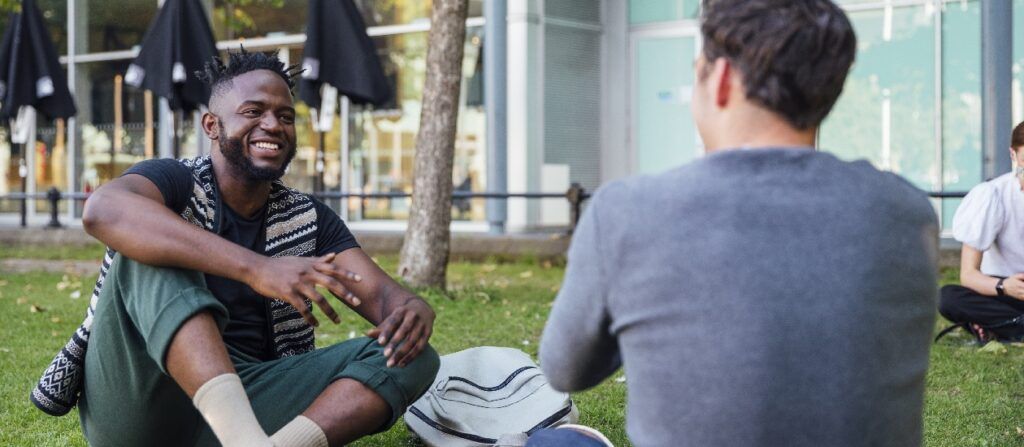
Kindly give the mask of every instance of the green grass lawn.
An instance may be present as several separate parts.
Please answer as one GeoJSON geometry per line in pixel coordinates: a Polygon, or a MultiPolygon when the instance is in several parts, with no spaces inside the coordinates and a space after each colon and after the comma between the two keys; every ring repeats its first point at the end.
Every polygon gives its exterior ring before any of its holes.
{"type": "MultiPolygon", "coordinates": [[[[82,319],[94,278],[40,272],[13,275],[0,273],[0,446],[84,446],[76,412],[56,419],[36,410],[26,398],[41,372],[82,319]]],[[[1010,346],[1002,353],[982,352],[964,336],[955,334],[932,347],[925,418],[926,440],[928,446],[1024,446],[1024,382],[1024,347],[1010,346]]],[[[437,311],[438,319],[432,344],[443,354],[481,345],[516,347],[536,356],[539,336],[565,269],[545,262],[513,262],[453,263],[449,270],[450,291],[447,296],[427,291],[423,293],[437,311]]],[[[581,423],[600,428],[618,445],[628,445],[624,430],[625,385],[613,379],[622,376],[618,374],[593,390],[573,396],[581,410],[581,423]]],[[[317,335],[319,345],[328,345],[362,333],[368,326],[354,314],[347,311],[340,325],[323,324],[317,335]]],[[[397,446],[412,445],[401,422],[388,432],[355,444],[361,446],[397,446]]],[[[88,259],[101,253],[98,247],[66,250],[68,258],[88,259]]],[[[381,263],[387,271],[394,271],[394,258],[382,258],[381,263]]],[[[944,283],[956,277],[956,271],[946,271],[944,283]]],[[[19,257],[41,250],[15,250],[19,257]]],[[[0,257],[14,257],[5,249],[0,257]]]]}

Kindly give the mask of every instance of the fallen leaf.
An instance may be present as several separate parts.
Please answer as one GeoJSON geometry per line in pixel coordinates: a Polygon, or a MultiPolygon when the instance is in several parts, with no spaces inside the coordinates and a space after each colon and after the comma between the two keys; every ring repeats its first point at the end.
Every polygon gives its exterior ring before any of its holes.
{"type": "Polygon", "coordinates": [[[548,269],[552,268],[553,265],[550,260],[546,260],[542,262],[542,266],[544,269],[548,269]]]}
{"type": "Polygon", "coordinates": [[[1020,437],[1024,437],[1024,428],[1020,427],[1016,427],[1016,431],[1017,433],[1020,437]]]}
{"type": "Polygon", "coordinates": [[[1007,353],[1007,348],[1001,343],[997,341],[991,341],[982,347],[983,348],[978,349],[978,352],[982,352],[994,354],[1003,354],[1007,353]]]}
{"type": "Polygon", "coordinates": [[[29,300],[25,297],[20,297],[16,300],[16,304],[26,304],[28,301],[29,300]]]}
{"type": "Polygon", "coordinates": [[[532,270],[528,270],[521,273],[520,273],[519,277],[522,278],[529,278],[533,276],[533,274],[532,270]]]}
{"type": "Polygon", "coordinates": [[[40,313],[45,311],[45,309],[39,306],[32,304],[29,309],[31,313],[40,313]]]}
{"type": "Polygon", "coordinates": [[[49,320],[53,323],[60,323],[61,321],[62,320],[58,317],[53,317],[49,320]]]}

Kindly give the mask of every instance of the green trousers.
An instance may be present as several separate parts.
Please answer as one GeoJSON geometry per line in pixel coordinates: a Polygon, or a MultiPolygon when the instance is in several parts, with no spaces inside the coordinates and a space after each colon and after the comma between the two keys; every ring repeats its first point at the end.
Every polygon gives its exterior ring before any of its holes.
{"type": "MultiPolygon", "coordinates": [[[[98,302],[86,357],[85,387],[79,405],[83,431],[91,446],[134,446],[147,445],[170,446],[219,445],[211,431],[188,397],[166,372],[165,357],[176,331],[188,319],[200,312],[209,312],[223,330],[230,313],[206,288],[200,272],[148,266],[118,255],[111,266],[98,302]]],[[[439,366],[438,354],[429,347],[405,368],[386,368],[381,346],[369,338],[358,338],[304,354],[263,362],[228,347],[228,351],[250,399],[256,416],[266,433],[272,434],[303,412],[328,385],[341,378],[355,379],[380,395],[392,408],[391,421],[377,429],[381,431],[390,427],[433,381],[439,366]]],[[[218,339],[209,343],[223,343],[218,339]]]]}

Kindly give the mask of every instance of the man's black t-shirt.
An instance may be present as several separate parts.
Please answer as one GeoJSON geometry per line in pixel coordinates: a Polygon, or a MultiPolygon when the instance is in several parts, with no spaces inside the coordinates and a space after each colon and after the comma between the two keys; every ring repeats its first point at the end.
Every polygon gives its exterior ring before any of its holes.
{"type": "MultiPolygon", "coordinates": [[[[258,294],[246,284],[226,278],[205,274],[207,287],[217,299],[221,301],[229,311],[229,321],[224,333],[225,343],[249,355],[265,360],[273,358],[269,312],[269,301],[258,294]]],[[[172,159],[153,159],[141,162],[128,169],[123,175],[136,174],[144,176],[155,184],[163,196],[165,204],[177,214],[183,211],[192,192],[194,181],[191,171],[181,163],[172,159]]],[[[262,254],[265,242],[264,229],[266,206],[250,219],[240,216],[218,198],[221,204],[222,216],[218,234],[227,240],[262,254]]],[[[358,246],[355,238],[336,213],[320,201],[313,199],[316,210],[318,234],[316,252],[317,256],[340,252],[358,246]]]]}

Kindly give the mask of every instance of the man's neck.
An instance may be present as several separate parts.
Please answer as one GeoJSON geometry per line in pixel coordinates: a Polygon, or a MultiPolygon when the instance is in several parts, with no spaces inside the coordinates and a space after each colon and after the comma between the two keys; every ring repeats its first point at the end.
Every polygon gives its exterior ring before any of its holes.
{"type": "Polygon", "coordinates": [[[220,155],[219,151],[213,151],[212,160],[214,174],[222,201],[241,217],[250,218],[262,209],[268,200],[272,182],[267,181],[259,182],[253,182],[245,179],[244,174],[235,172],[226,160],[220,155]]]}
{"type": "Polygon", "coordinates": [[[706,152],[710,153],[722,150],[737,149],[755,149],[796,147],[813,148],[815,144],[817,127],[802,130],[794,128],[786,122],[769,114],[756,113],[755,116],[745,116],[740,120],[734,120],[722,123],[715,135],[706,142],[706,152]]]}

